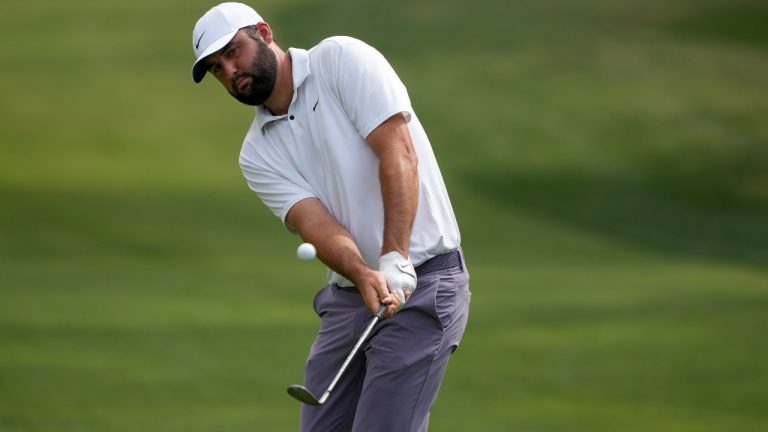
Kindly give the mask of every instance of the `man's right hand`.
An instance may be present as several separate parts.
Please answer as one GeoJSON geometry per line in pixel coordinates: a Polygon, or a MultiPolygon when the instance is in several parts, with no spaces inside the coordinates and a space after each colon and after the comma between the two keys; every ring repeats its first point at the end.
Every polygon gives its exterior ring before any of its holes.
{"type": "Polygon", "coordinates": [[[389,291],[386,280],[383,274],[371,268],[353,281],[359,291],[366,306],[375,315],[381,304],[387,305],[388,309],[383,318],[391,318],[400,307],[399,299],[389,291]]]}

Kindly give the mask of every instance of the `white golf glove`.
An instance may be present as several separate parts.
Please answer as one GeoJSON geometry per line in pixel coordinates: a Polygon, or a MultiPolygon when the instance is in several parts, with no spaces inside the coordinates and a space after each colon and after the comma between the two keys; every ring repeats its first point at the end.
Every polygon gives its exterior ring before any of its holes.
{"type": "Polygon", "coordinates": [[[417,278],[414,267],[408,258],[404,258],[398,251],[393,251],[381,256],[379,262],[379,270],[384,276],[390,292],[397,296],[400,302],[400,308],[406,301],[404,291],[408,291],[412,295],[416,288],[417,282],[417,278]]]}

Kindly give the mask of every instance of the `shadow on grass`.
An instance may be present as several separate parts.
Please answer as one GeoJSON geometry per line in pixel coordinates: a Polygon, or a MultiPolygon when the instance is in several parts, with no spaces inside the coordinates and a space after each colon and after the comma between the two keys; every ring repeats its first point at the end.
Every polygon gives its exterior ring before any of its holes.
{"type": "Polygon", "coordinates": [[[619,175],[569,172],[550,173],[513,172],[501,168],[469,172],[466,177],[468,185],[495,202],[548,219],[662,253],[679,254],[709,259],[724,260],[762,268],[768,267],[768,202],[743,202],[731,196],[714,194],[705,199],[701,196],[686,194],[685,188],[667,184],[665,189],[619,175]]]}
{"type": "Polygon", "coordinates": [[[281,231],[279,221],[259,205],[257,199],[248,192],[160,192],[138,191],[65,191],[11,190],[0,187],[0,200],[8,205],[9,210],[0,216],[0,258],[37,260],[62,259],[85,260],[110,257],[125,259],[130,257],[173,262],[222,255],[240,254],[244,257],[263,253],[268,254],[269,247],[285,243],[287,236],[281,231]]]}
{"type": "Polygon", "coordinates": [[[768,47],[768,28],[765,24],[768,19],[768,8],[764,3],[756,2],[723,2],[723,4],[705,6],[692,9],[690,13],[669,24],[668,27],[672,33],[688,38],[737,43],[761,47],[768,47]]]}

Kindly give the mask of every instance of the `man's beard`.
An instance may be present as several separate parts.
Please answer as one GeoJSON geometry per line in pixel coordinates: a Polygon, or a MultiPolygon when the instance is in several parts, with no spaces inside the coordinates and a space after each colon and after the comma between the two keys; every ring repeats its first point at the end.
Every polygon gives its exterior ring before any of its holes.
{"type": "Polygon", "coordinates": [[[252,63],[250,70],[237,73],[233,78],[233,89],[230,93],[239,101],[245,104],[253,106],[262,105],[269,97],[274,89],[277,73],[277,61],[275,53],[260,39],[255,39],[258,46],[258,53],[252,63]],[[250,83],[240,92],[237,87],[239,80],[246,77],[250,78],[250,83]]]}

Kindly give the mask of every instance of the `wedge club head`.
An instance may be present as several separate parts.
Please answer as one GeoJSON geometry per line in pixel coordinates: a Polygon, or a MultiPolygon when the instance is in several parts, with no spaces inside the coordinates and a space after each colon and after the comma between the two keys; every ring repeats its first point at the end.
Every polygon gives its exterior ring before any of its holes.
{"type": "Polygon", "coordinates": [[[307,388],[301,385],[290,385],[287,390],[288,394],[299,401],[308,405],[314,406],[318,406],[322,404],[307,388]]]}

